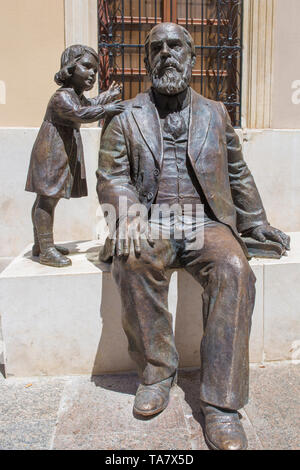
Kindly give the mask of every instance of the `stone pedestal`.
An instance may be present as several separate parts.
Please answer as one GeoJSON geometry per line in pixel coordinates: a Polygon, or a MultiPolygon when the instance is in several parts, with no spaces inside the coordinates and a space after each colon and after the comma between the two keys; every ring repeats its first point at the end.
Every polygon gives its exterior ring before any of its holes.
{"type": "MultiPolygon", "coordinates": [[[[119,294],[107,266],[96,264],[98,242],[65,243],[71,252],[72,267],[57,269],[41,265],[31,258],[30,246],[5,269],[0,276],[0,305],[6,374],[17,376],[95,374],[134,370],[135,366],[128,356],[127,341],[121,325],[121,308],[119,294]]],[[[292,359],[300,359],[300,327],[299,316],[300,294],[298,283],[300,275],[300,232],[292,234],[292,252],[281,260],[252,260],[251,265],[257,278],[257,291],[250,345],[250,362],[256,362],[292,359]]],[[[170,272],[169,308],[173,315],[176,342],[180,357],[180,367],[199,367],[200,340],[202,332],[201,303],[201,287],[183,270],[170,272]]]]}

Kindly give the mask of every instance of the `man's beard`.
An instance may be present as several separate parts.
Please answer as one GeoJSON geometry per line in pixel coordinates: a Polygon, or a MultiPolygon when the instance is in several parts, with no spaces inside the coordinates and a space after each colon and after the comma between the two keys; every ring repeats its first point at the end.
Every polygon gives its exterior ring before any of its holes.
{"type": "Polygon", "coordinates": [[[176,63],[176,65],[174,61],[168,61],[163,65],[159,62],[154,69],[150,71],[150,77],[154,88],[160,93],[166,95],[174,95],[179,93],[185,90],[188,86],[191,80],[192,74],[192,67],[191,63],[186,63],[183,65],[176,63]],[[168,64],[172,66],[172,68],[167,68],[163,70],[168,64]]]}

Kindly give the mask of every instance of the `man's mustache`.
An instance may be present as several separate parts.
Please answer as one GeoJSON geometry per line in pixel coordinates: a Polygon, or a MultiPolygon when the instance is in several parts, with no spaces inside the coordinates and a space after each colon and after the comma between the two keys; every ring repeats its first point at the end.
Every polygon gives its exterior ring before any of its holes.
{"type": "Polygon", "coordinates": [[[166,69],[170,67],[171,67],[175,69],[179,72],[183,72],[184,69],[183,69],[182,65],[173,59],[165,61],[161,61],[155,66],[153,71],[154,75],[158,75],[166,69]]]}

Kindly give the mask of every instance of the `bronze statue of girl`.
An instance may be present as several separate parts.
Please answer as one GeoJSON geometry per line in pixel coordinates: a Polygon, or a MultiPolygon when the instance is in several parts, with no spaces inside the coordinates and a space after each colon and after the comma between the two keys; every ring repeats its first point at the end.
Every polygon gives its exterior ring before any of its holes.
{"type": "Polygon", "coordinates": [[[84,91],[91,90],[94,86],[98,69],[98,55],[90,46],[74,45],[67,48],[63,53],[61,59],[61,69],[55,76],[55,82],[61,86],[51,98],[41,127],[32,150],[26,186],[25,190],[38,193],[32,209],[32,218],[34,230],[34,244],[32,250],[32,256],[39,256],[40,263],[56,267],[65,267],[71,265],[71,260],[67,257],[68,249],[53,244],[53,224],[55,208],[60,198],[82,197],[87,195],[87,186],[82,142],[80,132],[81,123],[89,123],[121,113],[124,108],[119,99],[113,102],[121,91],[121,86],[114,82],[107,91],[92,99],[88,99],[83,95],[84,91]]]}

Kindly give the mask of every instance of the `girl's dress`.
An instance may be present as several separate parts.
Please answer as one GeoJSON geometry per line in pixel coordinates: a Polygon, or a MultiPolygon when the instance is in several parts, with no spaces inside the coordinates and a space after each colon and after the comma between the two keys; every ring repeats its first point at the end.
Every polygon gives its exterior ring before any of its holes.
{"type": "Polygon", "coordinates": [[[102,105],[110,101],[108,93],[104,92],[94,99],[88,99],[83,96],[79,97],[73,89],[61,87],[52,96],[48,105],[45,117],[32,150],[25,190],[54,198],[66,198],[87,196],[87,186],[82,141],[80,133],[80,127],[82,123],[94,122],[104,117],[105,113],[102,105]]]}

